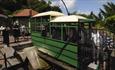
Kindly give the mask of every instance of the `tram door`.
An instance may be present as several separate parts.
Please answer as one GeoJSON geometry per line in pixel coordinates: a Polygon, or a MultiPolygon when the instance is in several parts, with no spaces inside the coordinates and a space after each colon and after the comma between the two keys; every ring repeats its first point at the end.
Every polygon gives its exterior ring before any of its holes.
{"type": "Polygon", "coordinates": [[[93,52],[92,48],[93,50],[90,37],[91,35],[91,34],[90,30],[91,32],[90,27],[89,25],[88,28],[85,28],[85,27],[84,23],[79,23],[78,27],[78,31],[79,35],[78,33],[79,38],[78,47],[79,45],[78,50],[78,55],[79,67],[80,65],[79,70],[85,70],[83,69],[87,70],[87,67],[89,64],[90,63],[93,61],[93,53],[91,52],[93,52]]]}

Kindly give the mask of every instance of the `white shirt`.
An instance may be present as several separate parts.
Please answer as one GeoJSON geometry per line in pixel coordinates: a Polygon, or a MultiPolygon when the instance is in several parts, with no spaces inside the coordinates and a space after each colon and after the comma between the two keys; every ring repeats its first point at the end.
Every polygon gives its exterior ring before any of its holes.
{"type": "Polygon", "coordinates": [[[20,29],[22,32],[27,30],[24,29],[26,29],[25,25],[22,25],[20,28],[20,29]]]}
{"type": "Polygon", "coordinates": [[[92,33],[92,40],[94,41],[95,45],[99,46],[100,42],[100,36],[99,32],[95,32],[97,33],[92,33]]]}
{"type": "Polygon", "coordinates": [[[6,28],[2,26],[1,25],[0,30],[4,30],[6,28]]]}

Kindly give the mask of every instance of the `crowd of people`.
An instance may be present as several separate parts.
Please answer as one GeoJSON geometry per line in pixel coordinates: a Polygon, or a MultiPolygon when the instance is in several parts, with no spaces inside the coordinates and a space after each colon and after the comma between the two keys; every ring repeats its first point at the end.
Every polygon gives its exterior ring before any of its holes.
{"type": "MultiPolygon", "coordinates": [[[[93,63],[96,65],[97,65],[98,69],[99,70],[110,70],[111,57],[112,49],[115,48],[115,44],[114,37],[109,34],[111,33],[108,33],[108,32],[101,29],[99,29],[93,28],[88,30],[83,28],[81,28],[78,34],[77,33],[77,37],[79,34],[78,41],[79,42],[78,45],[80,46],[78,52],[79,50],[78,57],[79,55],[79,60],[81,63],[80,65],[82,66],[80,67],[81,69],[86,67],[87,69],[87,65],[93,63]]],[[[75,36],[75,33],[74,34],[75,36]]]]}
{"type": "Polygon", "coordinates": [[[10,39],[9,41],[10,36],[13,36],[14,38],[14,42],[16,42],[14,43],[19,42],[19,37],[23,36],[22,37],[24,41],[25,40],[27,35],[29,34],[27,27],[24,25],[20,25],[16,23],[14,24],[12,25],[14,26],[1,26],[0,29],[0,34],[2,35],[3,39],[3,41],[2,41],[4,45],[4,47],[9,47],[9,45],[10,39]]]}
{"type": "Polygon", "coordinates": [[[101,30],[93,30],[93,32],[91,34],[92,37],[91,37],[94,44],[94,58],[96,65],[98,62],[99,66],[99,70],[110,70],[110,59],[112,50],[111,50],[114,46],[114,42],[112,38],[108,35],[108,33],[101,30]]]}

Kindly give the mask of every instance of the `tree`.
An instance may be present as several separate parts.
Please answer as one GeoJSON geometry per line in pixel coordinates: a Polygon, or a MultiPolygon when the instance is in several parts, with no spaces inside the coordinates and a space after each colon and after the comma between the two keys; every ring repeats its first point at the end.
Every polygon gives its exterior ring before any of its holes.
{"type": "Polygon", "coordinates": [[[114,27],[115,25],[114,21],[115,23],[115,16],[112,15],[115,15],[115,4],[111,2],[107,2],[109,3],[103,5],[103,9],[100,9],[100,13],[99,14],[101,15],[97,15],[101,17],[99,18],[101,22],[101,25],[102,23],[105,27],[106,28],[110,31],[114,33],[115,29],[114,27]]]}
{"type": "Polygon", "coordinates": [[[103,5],[103,9],[100,9],[100,12],[104,18],[106,18],[110,16],[115,15],[115,4],[111,2],[111,4],[109,1],[108,3],[103,5]]]}
{"type": "Polygon", "coordinates": [[[106,21],[105,24],[109,31],[115,34],[115,15],[114,15],[112,16],[111,16],[107,18],[106,17],[106,21]]]}
{"type": "Polygon", "coordinates": [[[61,11],[61,9],[57,6],[51,6],[51,3],[48,3],[43,0],[2,0],[2,2],[0,2],[0,11],[1,9],[4,13],[5,14],[10,15],[14,13],[16,11],[21,9],[30,8],[36,11],[41,12],[53,10],[57,11],[61,11]]]}
{"type": "Polygon", "coordinates": [[[51,10],[54,11],[62,12],[62,10],[57,6],[51,6],[51,10]]]}
{"type": "Polygon", "coordinates": [[[112,24],[114,23],[110,23],[114,20],[110,20],[110,18],[113,19],[113,17],[111,18],[111,16],[115,15],[115,4],[111,2],[107,2],[109,3],[103,5],[103,9],[100,9],[100,11],[97,15],[93,14],[93,17],[96,21],[96,25],[99,27],[105,27],[106,28],[111,30],[110,31],[114,30],[115,29],[111,29],[109,28],[114,28],[112,27],[108,24],[107,25],[108,21],[111,25],[112,24]],[[106,21],[106,22],[105,23],[105,21],[106,21]]]}

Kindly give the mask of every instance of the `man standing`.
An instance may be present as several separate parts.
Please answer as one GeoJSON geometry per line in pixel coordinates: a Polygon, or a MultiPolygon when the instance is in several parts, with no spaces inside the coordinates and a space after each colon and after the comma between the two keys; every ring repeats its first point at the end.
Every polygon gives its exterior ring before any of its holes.
{"type": "Polygon", "coordinates": [[[18,23],[16,23],[15,25],[14,23],[13,30],[13,34],[15,42],[18,42],[19,41],[20,31],[18,23]]]}
{"type": "Polygon", "coordinates": [[[6,27],[3,31],[2,36],[3,34],[3,44],[8,46],[6,47],[9,47],[9,27],[6,27]]]}

